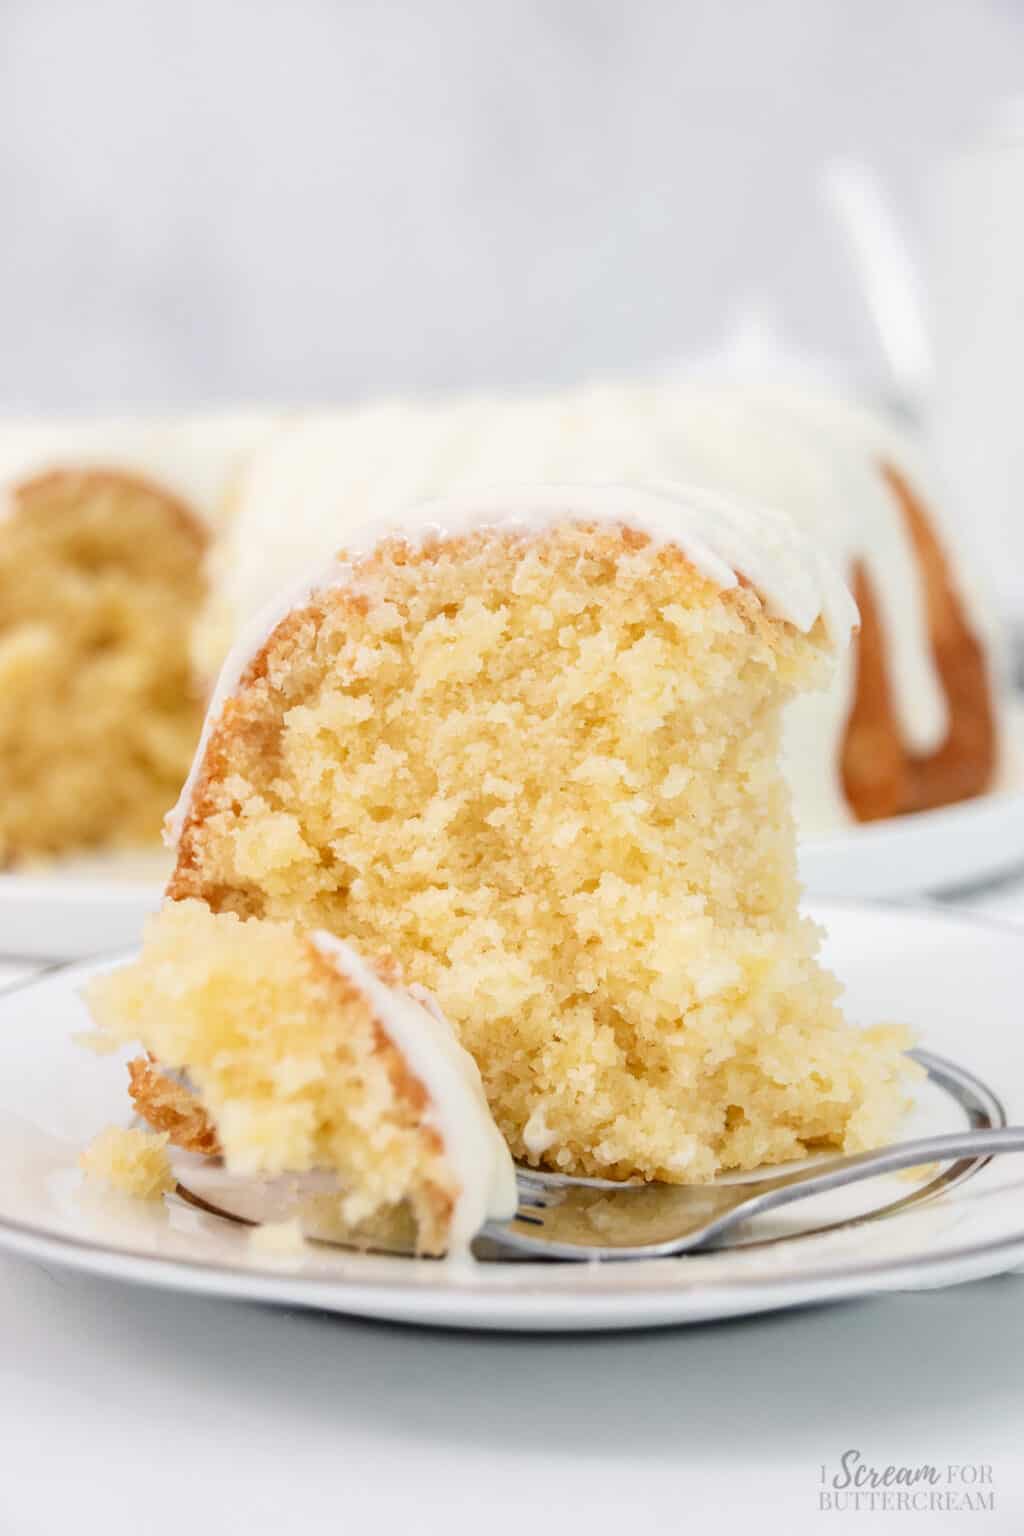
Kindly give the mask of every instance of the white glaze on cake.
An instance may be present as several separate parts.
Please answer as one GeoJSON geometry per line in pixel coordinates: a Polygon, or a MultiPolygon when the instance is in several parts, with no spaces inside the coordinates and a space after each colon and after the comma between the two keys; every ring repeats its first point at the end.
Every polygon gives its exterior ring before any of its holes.
{"type": "Polygon", "coordinates": [[[637,529],[659,545],[675,545],[699,572],[722,590],[734,590],[742,576],[761,597],[769,613],[807,634],[820,619],[835,651],[843,651],[858,617],[852,598],[826,556],[782,513],[747,506],[698,487],[570,486],[546,485],[484,491],[427,503],[404,514],[370,521],[347,535],[340,557],[280,594],[251,621],[225,661],[213,692],[192,767],[177,803],[165,822],[165,841],[173,847],[180,838],[213,729],[248,668],[282,620],[318,592],[359,580],[359,565],[384,539],[395,538],[418,545],[487,529],[531,536],[560,523],[587,522],[637,529]]]}
{"type": "MultiPolygon", "coordinates": [[[[899,503],[880,470],[883,463],[906,464],[909,451],[898,433],[852,406],[777,389],[767,394],[741,387],[714,389],[705,386],[665,398],[664,453],[680,474],[691,474],[740,496],[756,495],[785,510],[826,549],[838,568],[850,577],[857,564],[863,568],[874,593],[885,637],[887,668],[901,734],[910,750],[925,754],[938,749],[948,728],[948,711],[929,642],[923,579],[899,503]]],[[[817,834],[852,819],[840,783],[841,744],[854,689],[854,657],[846,657],[827,696],[803,696],[786,712],[784,758],[803,835],[817,834]]]]}
{"type": "Polygon", "coordinates": [[[460,1044],[434,999],[424,989],[387,986],[351,945],[320,929],[309,936],[317,951],[368,1000],[375,1017],[426,1092],[430,1104],[424,1120],[440,1134],[446,1157],[459,1184],[450,1229],[448,1253],[455,1257],[467,1253],[469,1242],[488,1219],[506,1220],[516,1212],[517,1198],[514,1167],[509,1150],[491,1116],[476,1064],[460,1044]]]}

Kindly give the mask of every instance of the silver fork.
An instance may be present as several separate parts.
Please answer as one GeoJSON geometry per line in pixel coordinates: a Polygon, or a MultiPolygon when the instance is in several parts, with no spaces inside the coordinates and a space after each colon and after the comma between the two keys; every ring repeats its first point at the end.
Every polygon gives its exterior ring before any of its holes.
{"type": "Polygon", "coordinates": [[[882,1174],[963,1157],[988,1158],[1000,1153],[1024,1151],[1024,1126],[943,1134],[899,1143],[880,1150],[839,1157],[754,1182],[697,1186],[613,1182],[517,1169],[519,1207],[516,1216],[506,1223],[489,1222],[481,1233],[500,1247],[533,1257],[584,1261],[656,1258],[716,1247],[738,1224],[760,1214],[882,1174]]]}
{"type": "MultiPolygon", "coordinates": [[[[584,1261],[654,1258],[716,1247],[736,1226],[757,1215],[882,1174],[957,1159],[985,1160],[1000,1153],[1024,1151],[1024,1127],[1005,1126],[1003,1108],[987,1086],[959,1065],[921,1050],[911,1052],[933,1083],[958,1102],[972,1129],[916,1139],[872,1151],[818,1161],[762,1178],[700,1186],[618,1182],[517,1168],[519,1207],[511,1221],[487,1223],[482,1234],[500,1251],[529,1257],[584,1261]]],[[[977,1161],[954,1168],[930,1189],[947,1188],[978,1167],[977,1161]]],[[[911,1202],[899,1201],[894,1210],[911,1202]]]]}

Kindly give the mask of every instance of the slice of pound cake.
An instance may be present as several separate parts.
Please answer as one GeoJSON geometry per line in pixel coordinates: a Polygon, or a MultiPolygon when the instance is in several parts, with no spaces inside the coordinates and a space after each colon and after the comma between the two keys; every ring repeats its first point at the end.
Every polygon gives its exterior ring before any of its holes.
{"type": "Polygon", "coordinates": [[[345,1230],[372,1230],[404,1206],[414,1219],[416,1246],[429,1254],[462,1248],[489,1216],[508,1217],[516,1208],[512,1160],[490,1116],[476,1067],[429,995],[400,985],[394,967],[373,966],[349,945],[323,931],[301,931],[293,922],[241,921],[232,914],[215,915],[202,902],[170,903],[150,923],[140,960],[91,982],[87,994],[96,1021],[116,1040],[141,1042],[150,1054],[131,1063],[132,1095],[140,1113],[187,1151],[222,1155],[231,1173],[260,1176],[324,1171],[335,1174],[341,1192],[339,1214],[345,1230]]]}
{"type": "Polygon", "coordinates": [[[325,931],[398,962],[406,979],[431,990],[479,1067],[495,1120],[517,1158],[579,1174],[691,1181],[800,1156],[816,1147],[853,1149],[885,1138],[904,1104],[898,1034],[847,1027],[837,1004],[838,984],[818,962],[819,930],[799,915],[793,816],[778,762],[781,709],[793,695],[822,684],[856,617],[849,595],[822,557],[783,516],[740,508],[698,492],[546,487],[427,508],[398,530],[369,529],[351,540],[336,565],[266,617],[228,660],[214,697],[193,772],[170,826],[179,852],[168,895],[224,912],[325,931]]]}

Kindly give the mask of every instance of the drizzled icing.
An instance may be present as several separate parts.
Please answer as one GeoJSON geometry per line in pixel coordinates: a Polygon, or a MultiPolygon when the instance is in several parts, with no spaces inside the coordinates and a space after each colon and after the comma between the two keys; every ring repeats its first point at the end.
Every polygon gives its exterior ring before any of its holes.
{"type": "MultiPolygon", "coordinates": [[[[660,451],[675,473],[694,475],[739,496],[755,495],[786,510],[805,532],[813,535],[847,577],[860,565],[875,596],[885,641],[887,671],[900,732],[909,749],[923,755],[937,750],[946,736],[950,717],[930,643],[924,579],[899,502],[881,471],[887,462],[903,470],[927,497],[930,517],[942,503],[907,435],[870,412],[830,394],[781,385],[711,384],[706,380],[665,395],[660,451]]],[[[842,741],[854,690],[854,658],[845,657],[827,694],[797,698],[786,711],[783,758],[803,836],[816,836],[853,819],[842,792],[840,774],[842,741]]],[[[987,627],[976,604],[971,619],[982,633],[987,627]]],[[[961,599],[970,599],[969,585],[961,582],[961,599]]],[[[952,544],[948,529],[943,529],[944,543],[952,544]]]]}
{"type": "Polygon", "coordinates": [[[783,513],[748,506],[702,488],[663,485],[658,487],[548,485],[491,490],[426,503],[402,515],[372,520],[347,535],[339,557],[276,597],[247,626],[224,663],[213,692],[190,774],[165,825],[165,841],[174,846],[180,837],[214,726],[249,666],[281,621],[317,593],[356,579],[359,562],[387,537],[399,537],[411,544],[456,537],[478,529],[538,534],[558,523],[589,522],[635,529],[659,544],[676,546],[700,573],[722,590],[734,590],[742,577],[759,593],[769,613],[808,633],[820,619],[835,651],[842,651],[858,618],[853,600],[826,556],[783,513]]]}
{"type": "Polygon", "coordinates": [[[450,1226],[448,1253],[456,1257],[467,1252],[470,1241],[488,1219],[505,1220],[515,1214],[517,1199],[514,1167],[509,1150],[491,1116],[476,1064],[460,1044],[433,997],[422,988],[391,987],[383,982],[369,964],[348,944],[321,929],[309,935],[318,952],[368,1000],[376,1018],[427,1093],[429,1105],[424,1117],[438,1132],[459,1185],[450,1226]]]}
{"type": "Polygon", "coordinates": [[[766,397],[735,389],[719,394],[704,389],[690,397],[678,396],[672,414],[671,455],[679,466],[741,496],[757,495],[772,505],[781,506],[818,540],[845,573],[857,562],[866,570],[885,617],[886,638],[896,704],[909,745],[916,750],[932,750],[940,743],[948,722],[944,697],[927,646],[924,594],[914,548],[896,499],[879,470],[888,450],[900,464],[906,452],[897,452],[895,436],[854,410],[777,395],[766,397]]]}
{"type": "Polygon", "coordinates": [[[343,553],[352,561],[366,555],[384,538],[395,535],[415,544],[434,538],[455,538],[480,528],[538,534],[558,523],[587,522],[633,528],[659,544],[676,546],[697,570],[722,590],[734,589],[743,576],[764,600],[769,613],[808,633],[821,618],[836,650],[845,646],[858,617],[851,596],[829,561],[784,513],[744,503],[696,485],[676,485],[668,482],[647,486],[609,484],[516,486],[471,492],[421,504],[409,514],[369,522],[345,537],[343,553]]]}

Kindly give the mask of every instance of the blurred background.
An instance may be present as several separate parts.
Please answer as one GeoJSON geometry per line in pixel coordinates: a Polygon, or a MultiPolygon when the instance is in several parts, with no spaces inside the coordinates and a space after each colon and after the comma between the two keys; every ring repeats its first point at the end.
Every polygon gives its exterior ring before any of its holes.
{"type": "Polygon", "coordinates": [[[242,400],[315,401],[422,388],[555,385],[609,370],[641,371],[716,345],[736,314],[767,317],[797,349],[827,355],[859,379],[880,377],[879,344],[821,189],[822,168],[835,157],[860,156],[876,171],[912,241],[932,240],[931,190],[938,167],[984,132],[996,106],[1024,89],[1024,7],[1009,0],[645,0],[474,0],[176,0],[173,5],[124,0],[4,0],[0,10],[0,327],[0,408],[146,408],[242,400]]]}

